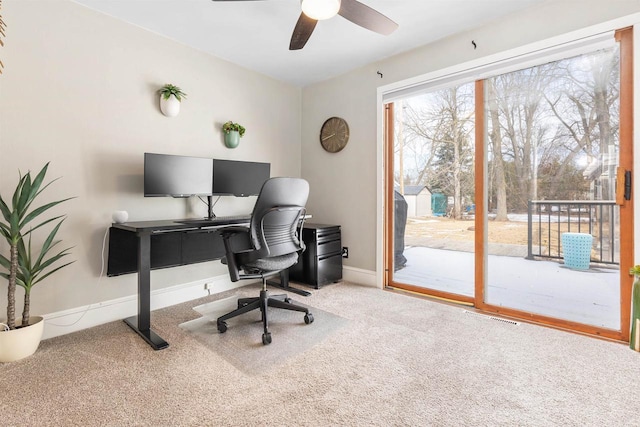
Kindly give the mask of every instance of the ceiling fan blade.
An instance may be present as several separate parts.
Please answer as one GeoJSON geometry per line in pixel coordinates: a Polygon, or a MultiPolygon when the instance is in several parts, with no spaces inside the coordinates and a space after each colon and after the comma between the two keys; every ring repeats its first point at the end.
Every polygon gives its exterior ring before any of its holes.
{"type": "Polygon", "coordinates": [[[289,50],[298,50],[303,48],[314,30],[317,23],[317,20],[310,18],[302,12],[299,18],[293,31],[290,43],[289,50]]]}
{"type": "Polygon", "coordinates": [[[341,0],[341,6],[338,14],[350,21],[362,27],[384,35],[388,35],[395,31],[398,27],[398,24],[379,12],[356,0],[341,0]]]}

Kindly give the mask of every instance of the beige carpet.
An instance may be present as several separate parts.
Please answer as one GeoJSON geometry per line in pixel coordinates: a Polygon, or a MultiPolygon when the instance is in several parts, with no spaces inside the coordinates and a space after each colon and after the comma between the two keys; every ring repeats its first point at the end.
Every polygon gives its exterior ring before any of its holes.
{"type": "MultiPolygon", "coordinates": [[[[35,355],[20,362],[0,365],[0,426],[417,426],[639,426],[637,382],[640,377],[640,355],[624,345],[527,324],[513,325],[463,313],[465,309],[371,288],[342,283],[328,286],[303,299],[305,304],[347,319],[343,326],[306,350],[288,358],[284,363],[257,374],[247,374],[177,325],[201,317],[191,307],[234,295],[235,291],[152,312],[152,326],[171,346],[165,350],[155,352],[121,321],[45,341],[35,355]]],[[[276,335],[271,347],[284,343],[276,335]]],[[[303,328],[319,326],[319,319],[303,328]]]]}
{"type": "MultiPolygon", "coordinates": [[[[220,334],[217,329],[217,318],[235,309],[239,295],[234,296],[198,306],[193,309],[203,317],[179,324],[181,328],[191,333],[199,341],[237,368],[248,374],[257,374],[281,365],[288,361],[291,357],[304,352],[330,335],[337,332],[347,322],[344,318],[316,308],[308,307],[316,321],[308,325],[304,321],[304,313],[271,308],[269,310],[269,330],[272,336],[272,345],[262,345],[263,328],[259,309],[227,321],[228,329],[226,333],[220,334]]],[[[303,306],[301,299],[291,296],[293,302],[303,306]]],[[[241,297],[251,296],[244,292],[241,297]]]]}

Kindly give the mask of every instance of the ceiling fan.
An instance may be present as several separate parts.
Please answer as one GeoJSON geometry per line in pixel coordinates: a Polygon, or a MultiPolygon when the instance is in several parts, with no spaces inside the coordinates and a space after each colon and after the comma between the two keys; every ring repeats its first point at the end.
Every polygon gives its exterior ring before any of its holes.
{"type": "MultiPolygon", "coordinates": [[[[398,28],[398,24],[379,12],[364,4],[356,0],[301,0],[301,5],[302,11],[294,29],[290,43],[289,50],[298,50],[304,47],[314,30],[318,20],[329,19],[337,14],[362,27],[383,35],[389,35],[398,28]]],[[[215,1],[256,1],[254,0],[212,0],[215,1]]]]}

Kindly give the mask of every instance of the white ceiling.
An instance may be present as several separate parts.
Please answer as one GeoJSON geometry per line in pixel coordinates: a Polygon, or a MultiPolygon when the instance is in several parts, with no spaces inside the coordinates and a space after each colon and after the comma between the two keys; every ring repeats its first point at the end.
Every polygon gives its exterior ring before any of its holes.
{"type": "Polygon", "coordinates": [[[339,16],[320,22],[304,48],[298,51],[288,51],[291,35],[300,13],[300,0],[239,1],[178,0],[73,0],[78,3],[250,69],[298,86],[303,86],[333,77],[365,65],[429,43],[447,36],[481,26],[516,11],[525,9],[548,0],[359,0],[384,14],[399,24],[398,30],[386,37],[362,28],[339,16]]]}

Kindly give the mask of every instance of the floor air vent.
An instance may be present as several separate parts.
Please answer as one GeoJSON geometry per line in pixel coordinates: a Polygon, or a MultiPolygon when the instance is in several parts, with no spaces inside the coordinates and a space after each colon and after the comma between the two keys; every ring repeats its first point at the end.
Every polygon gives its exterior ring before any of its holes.
{"type": "Polygon", "coordinates": [[[466,310],[462,311],[466,314],[470,314],[476,316],[482,317],[488,319],[497,321],[513,325],[518,325],[521,323],[511,320],[497,317],[493,316],[490,316],[466,310]]]}

